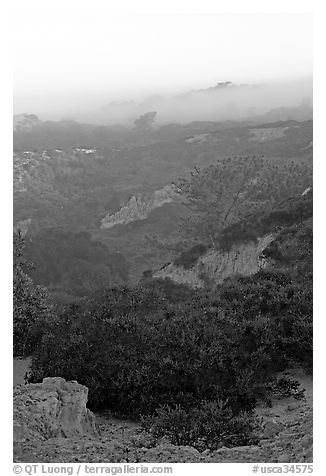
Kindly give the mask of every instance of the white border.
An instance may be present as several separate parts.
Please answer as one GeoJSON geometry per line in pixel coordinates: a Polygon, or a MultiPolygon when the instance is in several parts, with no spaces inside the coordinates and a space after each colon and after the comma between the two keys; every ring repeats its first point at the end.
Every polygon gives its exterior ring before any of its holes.
{"type": "MultiPolygon", "coordinates": [[[[167,0],[163,1],[143,0],[132,1],[98,0],[56,0],[57,8],[64,8],[64,2],[75,3],[77,8],[98,8],[119,13],[152,14],[189,13],[193,14],[214,13],[314,13],[314,192],[314,276],[315,284],[314,288],[315,380],[314,415],[315,413],[314,442],[314,474],[322,474],[322,462],[324,458],[323,438],[324,434],[325,394],[323,360],[322,351],[324,347],[326,314],[323,296],[325,287],[323,278],[326,272],[325,259],[324,229],[325,169],[326,154],[325,135],[326,128],[325,111],[325,90],[326,86],[325,65],[325,39],[326,20],[324,2],[320,1],[284,0],[274,0],[269,2],[246,0],[222,2],[202,0],[167,0]]],[[[11,302],[12,290],[12,141],[12,49],[11,6],[10,2],[4,2],[1,9],[1,62],[3,66],[0,77],[1,85],[1,158],[0,162],[1,192],[1,220],[3,224],[1,232],[1,327],[1,360],[2,366],[1,379],[2,383],[1,396],[2,426],[1,459],[10,465],[9,473],[5,469],[4,474],[12,474],[11,464],[12,458],[11,418],[12,366],[11,352],[12,332],[12,306],[11,302]]],[[[179,465],[177,475],[184,472],[197,474],[198,469],[207,473],[219,471],[223,474],[246,474],[248,470],[244,465],[229,464],[225,465],[208,465],[204,467],[197,465],[179,465]]],[[[54,3],[48,0],[14,0],[14,7],[19,9],[22,4],[45,7],[54,3]]]]}

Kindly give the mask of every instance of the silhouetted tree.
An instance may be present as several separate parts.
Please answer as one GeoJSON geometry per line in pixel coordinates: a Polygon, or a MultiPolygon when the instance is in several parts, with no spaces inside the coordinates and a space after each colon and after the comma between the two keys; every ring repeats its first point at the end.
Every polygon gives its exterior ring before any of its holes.
{"type": "Polygon", "coordinates": [[[141,130],[147,130],[151,128],[156,118],[157,114],[157,112],[153,111],[149,112],[148,112],[137,118],[134,121],[135,128],[141,130]]]}

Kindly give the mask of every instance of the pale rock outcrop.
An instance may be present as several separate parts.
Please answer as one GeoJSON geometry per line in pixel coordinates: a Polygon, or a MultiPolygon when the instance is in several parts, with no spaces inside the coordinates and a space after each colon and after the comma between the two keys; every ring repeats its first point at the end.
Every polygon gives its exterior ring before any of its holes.
{"type": "Polygon", "coordinates": [[[97,434],[95,426],[95,417],[91,411],[86,408],[88,393],[87,387],[79,384],[75,381],[66,382],[64,378],[57,377],[45,378],[42,383],[22,385],[15,386],[13,394],[14,400],[13,406],[14,430],[14,441],[16,444],[41,440],[45,440],[55,437],[64,437],[64,438],[87,435],[94,436],[97,434]]]}
{"type": "Polygon", "coordinates": [[[200,143],[200,144],[207,141],[211,136],[211,134],[207,133],[202,133],[204,134],[199,134],[192,136],[185,140],[186,143],[200,143]]]}
{"type": "Polygon", "coordinates": [[[227,278],[236,275],[248,276],[255,273],[261,269],[266,267],[268,263],[263,254],[264,249],[275,239],[276,235],[271,233],[255,241],[251,241],[246,243],[234,244],[229,251],[224,251],[210,250],[200,257],[195,265],[188,269],[171,263],[165,266],[153,275],[154,278],[168,278],[179,284],[184,284],[195,289],[203,288],[208,280],[218,284],[227,278]]]}
{"type": "Polygon", "coordinates": [[[263,142],[265,141],[278,139],[285,136],[285,132],[290,128],[288,127],[279,127],[263,128],[259,127],[261,128],[255,128],[250,131],[251,132],[253,136],[251,139],[253,141],[263,142]]]}
{"type": "Polygon", "coordinates": [[[116,225],[121,224],[127,224],[134,221],[146,219],[154,209],[171,202],[176,198],[176,193],[172,185],[168,185],[159,190],[155,191],[153,195],[149,197],[139,194],[132,196],[126,205],[122,206],[116,213],[106,215],[101,221],[101,228],[111,228],[116,225]]]}

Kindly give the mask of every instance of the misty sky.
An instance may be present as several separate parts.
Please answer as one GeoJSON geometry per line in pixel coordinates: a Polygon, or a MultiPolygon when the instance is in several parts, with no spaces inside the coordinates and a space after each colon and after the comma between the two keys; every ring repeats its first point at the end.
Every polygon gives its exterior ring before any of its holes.
{"type": "Polygon", "coordinates": [[[293,14],[235,15],[139,15],[118,14],[108,8],[96,9],[96,2],[88,2],[88,8],[78,8],[76,2],[21,2],[15,11],[14,44],[14,113],[38,112],[45,107],[61,108],[72,106],[83,98],[85,104],[97,99],[99,104],[111,100],[124,100],[133,99],[156,93],[170,94],[194,88],[210,87],[219,81],[256,82],[308,76],[312,76],[312,15],[293,14]]]}

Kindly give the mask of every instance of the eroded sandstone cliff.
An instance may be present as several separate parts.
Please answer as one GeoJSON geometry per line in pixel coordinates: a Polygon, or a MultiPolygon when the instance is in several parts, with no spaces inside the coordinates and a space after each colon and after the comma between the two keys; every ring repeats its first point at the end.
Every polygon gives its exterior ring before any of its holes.
{"type": "Polygon", "coordinates": [[[154,209],[171,202],[175,199],[176,193],[172,185],[168,185],[154,192],[153,196],[147,197],[141,194],[137,194],[131,197],[129,201],[116,212],[112,214],[108,213],[101,221],[101,228],[110,228],[119,224],[127,224],[136,220],[145,220],[154,209]]]}
{"type": "Polygon", "coordinates": [[[264,257],[263,251],[276,238],[276,233],[271,233],[255,241],[251,241],[246,243],[237,243],[232,246],[230,250],[226,251],[210,250],[201,256],[197,261],[195,265],[188,269],[171,263],[165,266],[153,275],[154,278],[168,278],[179,284],[184,284],[194,288],[203,288],[207,281],[219,284],[225,279],[234,275],[240,275],[247,276],[255,273],[266,266],[267,262],[264,257]]]}

